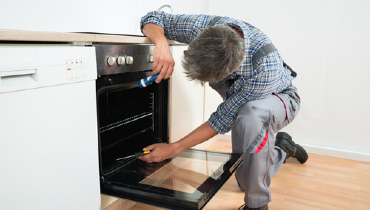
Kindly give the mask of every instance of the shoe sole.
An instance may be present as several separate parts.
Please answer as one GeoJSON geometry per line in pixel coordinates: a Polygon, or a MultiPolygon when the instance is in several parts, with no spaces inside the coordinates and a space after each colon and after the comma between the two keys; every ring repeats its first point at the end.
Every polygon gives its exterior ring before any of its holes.
{"type": "Polygon", "coordinates": [[[299,150],[300,150],[304,157],[302,160],[298,158],[296,159],[302,164],[303,164],[307,161],[308,157],[308,155],[304,148],[300,146],[301,145],[295,143],[292,139],[292,137],[288,134],[284,132],[279,132],[278,134],[277,132],[276,139],[283,139],[287,141],[293,146],[294,146],[299,150]]]}

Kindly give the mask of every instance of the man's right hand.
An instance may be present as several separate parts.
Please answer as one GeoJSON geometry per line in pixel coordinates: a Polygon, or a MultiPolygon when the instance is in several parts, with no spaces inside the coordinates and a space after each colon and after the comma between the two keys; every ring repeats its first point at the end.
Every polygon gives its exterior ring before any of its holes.
{"type": "Polygon", "coordinates": [[[155,82],[159,83],[164,77],[164,79],[168,79],[172,74],[174,69],[175,62],[168,43],[166,39],[165,41],[156,42],[153,54],[154,61],[152,69],[153,70],[152,74],[154,75],[159,73],[158,77],[155,82]]]}
{"type": "Polygon", "coordinates": [[[153,70],[152,74],[154,75],[159,73],[159,75],[155,82],[159,83],[164,77],[164,79],[168,79],[172,74],[174,69],[175,62],[172,55],[168,42],[164,34],[164,32],[163,28],[157,25],[153,24],[146,24],[143,28],[143,33],[155,44],[155,48],[153,52],[153,57],[154,61],[152,70],[153,70]]]}

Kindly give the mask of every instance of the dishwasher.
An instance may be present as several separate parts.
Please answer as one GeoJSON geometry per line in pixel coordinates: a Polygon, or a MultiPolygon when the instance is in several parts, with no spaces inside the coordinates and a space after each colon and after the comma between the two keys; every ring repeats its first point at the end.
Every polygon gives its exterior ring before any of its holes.
{"type": "Polygon", "coordinates": [[[95,48],[82,46],[41,44],[37,45],[5,45],[0,45],[0,165],[1,169],[0,182],[0,199],[1,209],[22,210],[26,209],[81,210],[100,210],[100,198],[96,98],[96,63],[95,48]]]}

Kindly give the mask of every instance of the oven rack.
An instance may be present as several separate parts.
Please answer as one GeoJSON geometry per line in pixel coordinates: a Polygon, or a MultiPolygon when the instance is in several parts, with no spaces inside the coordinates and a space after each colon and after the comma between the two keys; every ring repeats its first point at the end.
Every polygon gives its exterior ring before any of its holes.
{"type": "Polygon", "coordinates": [[[109,174],[115,171],[117,171],[121,169],[126,166],[135,161],[135,159],[127,159],[129,160],[121,161],[116,161],[116,163],[112,165],[107,168],[104,169],[106,170],[104,171],[109,172],[109,174]]]}
{"type": "Polygon", "coordinates": [[[127,118],[123,120],[118,121],[105,126],[100,127],[99,131],[102,133],[116,128],[133,122],[144,118],[149,116],[153,116],[154,114],[154,112],[145,112],[138,115],[136,115],[132,117],[127,118]]]}
{"type": "Polygon", "coordinates": [[[142,133],[144,133],[149,130],[152,130],[152,127],[147,127],[149,128],[144,128],[144,129],[132,135],[128,136],[116,141],[115,142],[101,148],[101,150],[102,152],[107,150],[115,146],[120,144],[125,141],[138,135],[142,133]]]}

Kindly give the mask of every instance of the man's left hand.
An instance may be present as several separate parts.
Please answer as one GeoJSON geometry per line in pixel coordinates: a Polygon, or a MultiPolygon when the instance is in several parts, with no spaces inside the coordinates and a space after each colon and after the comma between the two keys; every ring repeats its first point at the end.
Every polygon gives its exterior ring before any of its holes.
{"type": "Polygon", "coordinates": [[[173,144],[167,144],[160,143],[156,144],[150,145],[143,149],[143,151],[144,151],[152,150],[149,154],[141,156],[137,159],[139,159],[148,163],[156,162],[160,162],[164,160],[172,157],[177,154],[175,151],[175,145],[173,144]]]}

